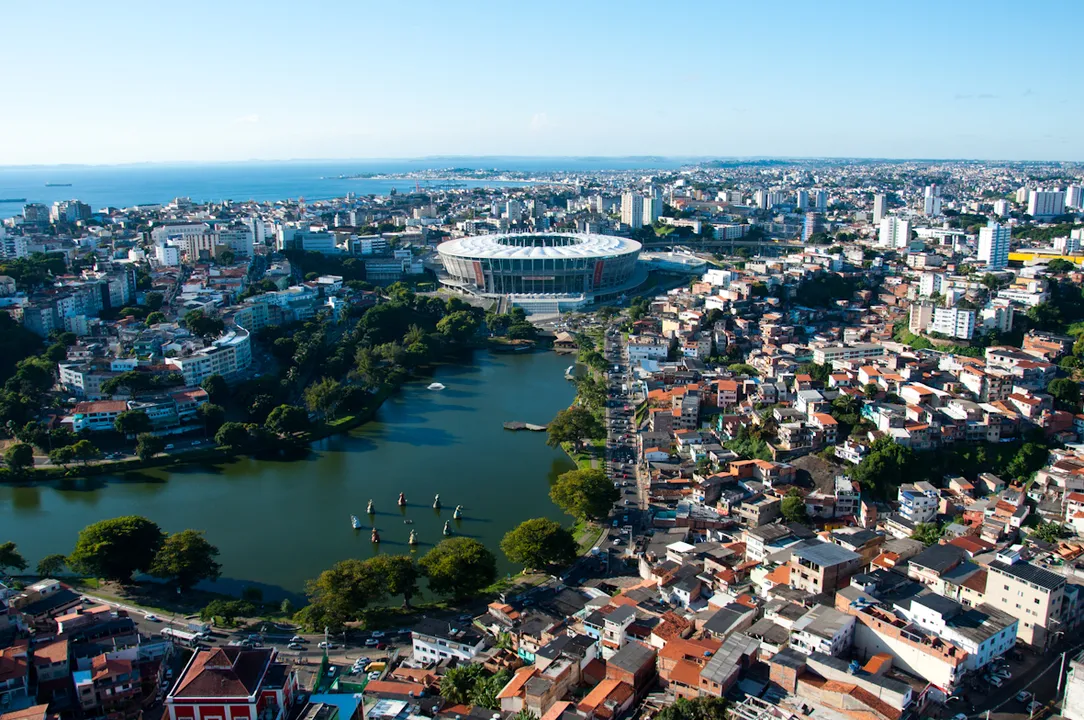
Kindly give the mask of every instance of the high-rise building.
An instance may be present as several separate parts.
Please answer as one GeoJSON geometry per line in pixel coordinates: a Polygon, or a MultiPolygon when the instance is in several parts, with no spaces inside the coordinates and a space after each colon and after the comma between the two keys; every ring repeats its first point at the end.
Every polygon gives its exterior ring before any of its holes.
{"type": "Polygon", "coordinates": [[[1084,187],[1073,184],[1067,187],[1065,197],[1065,205],[1077,209],[1081,209],[1084,205],[1084,187]]]}
{"type": "Polygon", "coordinates": [[[823,223],[821,219],[822,216],[817,213],[811,212],[805,214],[802,236],[802,243],[808,242],[815,233],[823,231],[823,223]]]}
{"type": "Polygon", "coordinates": [[[991,220],[986,227],[979,229],[978,259],[983,262],[991,269],[1001,269],[1007,267],[1010,243],[1011,233],[1009,226],[1003,226],[991,220]]]}
{"type": "Polygon", "coordinates": [[[622,195],[621,210],[621,222],[626,225],[634,229],[638,229],[643,227],[643,197],[636,193],[632,192],[627,192],[622,195]]]}
{"type": "Polygon", "coordinates": [[[1002,199],[994,202],[993,208],[994,210],[994,214],[1000,217],[1007,217],[1010,212],[1010,203],[1006,200],[1002,199]]]}
{"type": "Polygon", "coordinates": [[[768,191],[762,189],[756,191],[754,197],[756,206],[761,209],[770,209],[771,205],[770,194],[768,191]]]}
{"type": "Polygon", "coordinates": [[[815,196],[815,208],[816,212],[823,213],[827,210],[828,202],[828,193],[824,190],[817,190],[815,196]]]}
{"type": "Polygon", "coordinates": [[[62,222],[69,223],[73,223],[89,219],[91,215],[91,207],[75,199],[64,201],[55,201],[50,211],[50,221],[54,223],[62,222]]]}
{"type": "Polygon", "coordinates": [[[933,272],[926,272],[921,275],[919,295],[926,297],[941,293],[944,285],[944,275],[933,272]]]}
{"type": "Polygon", "coordinates": [[[1030,190],[1030,188],[1023,186],[1016,191],[1015,198],[1017,203],[1023,203],[1027,202],[1030,190]]]}
{"type": "Polygon", "coordinates": [[[879,193],[874,196],[873,215],[872,222],[878,225],[887,214],[887,196],[883,193],[879,193]]]}
{"type": "Polygon", "coordinates": [[[911,238],[911,222],[895,217],[890,216],[882,219],[879,232],[879,243],[881,247],[890,248],[904,248],[909,245],[911,238]]]}
{"type": "Polygon", "coordinates": [[[1063,214],[1065,209],[1065,192],[1058,190],[1031,190],[1028,196],[1028,203],[1027,214],[1035,218],[1047,218],[1063,214]]]}
{"type": "Polygon", "coordinates": [[[521,221],[522,217],[522,205],[518,200],[510,199],[505,205],[504,214],[511,223],[517,223],[521,221]]]}
{"type": "Polygon", "coordinates": [[[49,208],[45,205],[41,203],[26,203],[23,208],[23,218],[25,223],[47,224],[49,222],[50,214],[49,208]]]}
{"type": "Polygon", "coordinates": [[[803,211],[809,206],[809,194],[807,190],[798,190],[796,193],[796,210],[803,211]]]}
{"type": "Polygon", "coordinates": [[[657,196],[648,196],[643,199],[642,206],[642,223],[645,225],[653,224],[658,221],[661,214],[662,204],[661,198],[657,196]]]}
{"type": "Polygon", "coordinates": [[[923,212],[926,216],[933,217],[937,216],[941,214],[941,205],[940,188],[935,184],[927,185],[924,192],[923,212]]]}
{"type": "Polygon", "coordinates": [[[1084,229],[1072,230],[1069,237],[1059,237],[1053,239],[1053,247],[1059,254],[1066,255],[1079,254],[1084,240],[1084,229]]]}

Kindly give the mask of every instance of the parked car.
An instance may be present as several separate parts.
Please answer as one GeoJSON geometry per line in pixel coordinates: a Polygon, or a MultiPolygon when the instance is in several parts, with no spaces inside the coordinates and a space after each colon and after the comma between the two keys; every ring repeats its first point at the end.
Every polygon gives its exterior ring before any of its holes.
{"type": "Polygon", "coordinates": [[[1020,702],[1027,703],[1032,697],[1032,693],[1025,691],[1021,691],[1014,697],[1020,702]]]}
{"type": "Polygon", "coordinates": [[[1040,711],[1044,708],[1043,704],[1037,701],[1033,701],[1028,704],[1027,709],[1028,714],[1034,714],[1040,711]]]}
{"type": "Polygon", "coordinates": [[[370,638],[365,640],[364,644],[368,647],[375,647],[380,642],[374,638],[370,638]]]}
{"type": "Polygon", "coordinates": [[[994,676],[988,676],[987,679],[990,684],[997,688],[1001,688],[1005,682],[1002,678],[994,676]]]}
{"type": "Polygon", "coordinates": [[[377,630],[372,632],[370,634],[372,638],[381,638],[385,636],[385,632],[377,630]]]}
{"type": "Polygon", "coordinates": [[[146,614],[145,619],[149,622],[153,622],[157,623],[162,621],[154,614],[146,614]]]}
{"type": "Polygon", "coordinates": [[[318,644],[318,648],[323,649],[335,649],[337,646],[332,642],[326,641],[322,641],[318,644]]]}
{"type": "Polygon", "coordinates": [[[295,642],[290,642],[287,647],[292,650],[301,650],[305,647],[303,644],[295,642]]]}
{"type": "Polygon", "coordinates": [[[303,643],[307,642],[304,638],[298,635],[295,635],[289,639],[291,643],[303,643]]]}

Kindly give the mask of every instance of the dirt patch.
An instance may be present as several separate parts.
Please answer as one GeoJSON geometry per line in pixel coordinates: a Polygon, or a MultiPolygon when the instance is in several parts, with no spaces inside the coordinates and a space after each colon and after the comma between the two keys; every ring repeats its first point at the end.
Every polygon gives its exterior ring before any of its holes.
{"type": "Polygon", "coordinates": [[[837,475],[845,474],[845,469],[818,456],[809,454],[787,462],[798,469],[798,483],[806,487],[812,487],[819,491],[830,493],[834,491],[834,482],[837,475]]]}

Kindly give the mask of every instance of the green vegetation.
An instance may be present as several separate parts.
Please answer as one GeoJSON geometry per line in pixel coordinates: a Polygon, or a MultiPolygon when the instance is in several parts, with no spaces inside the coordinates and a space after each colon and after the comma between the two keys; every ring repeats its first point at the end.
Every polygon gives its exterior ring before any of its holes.
{"type": "Polygon", "coordinates": [[[795,298],[796,302],[800,305],[810,307],[830,307],[840,300],[848,300],[852,299],[856,291],[866,286],[865,282],[848,279],[834,273],[822,273],[799,284],[795,298]]]}
{"type": "Polygon", "coordinates": [[[156,524],[140,516],[126,516],[97,522],[83,529],[79,534],[75,548],[69,559],[69,565],[74,569],[88,575],[121,582],[129,582],[133,573],[148,571],[164,541],[164,534],[156,524]]]}
{"type": "Polygon", "coordinates": [[[60,574],[66,569],[68,562],[67,556],[60,554],[50,554],[41,559],[36,566],[36,573],[40,578],[53,577],[60,574]]]}
{"type": "Polygon", "coordinates": [[[563,473],[551,487],[550,498],[567,513],[581,520],[605,518],[612,504],[620,498],[620,492],[601,469],[579,469],[563,473]]]}
{"type": "Polygon", "coordinates": [[[571,443],[578,451],[585,440],[605,438],[605,429],[597,416],[585,407],[578,405],[574,405],[557,413],[547,427],[547,444],[552,447],[556,447],[564,443],[571,443]]]}
{"type": "Polygon", "coordinates": [[[575,560],[578,550],[577,543],[572,533],[553,520],[542,518],[535,518],[523,522],[505,534],[500,545],[508,559],[531,570],[544,570],[552,566],[566,566],[575,560]]]}
{"type": "Polygon", "coordinates": [[[1037,539],[1049,543],[1054,543],[1063,538],[1072,536],[1074,534],[1064,526],[1059,523],[1053,522],[1042,522],[1032,530],[1031,535],[1037,539]]]}
{"type": "Polygon", "coordinates": [[[215,559],[220,551],[205,539],[202,532],[191,530],[186,530],[167,537],[155,555],[148,571],[150,575],[170,582],[183,592],[188,590],[201,580],[215,580],[220,576],[221,566],[215,559]]]}
{"type": "Polygon", "coordinates": [[[1012,232],[1013,239],[1018,240],[1028,240],[1034,242],[1049,242],[1058,237],[1068,237],[1073,229],[1077,229],[1084,228],[1084,224],[1063,223],[1045,227],[1031,226],[1014,228],[1012,232]]]}
{"type": "Polygon", "coordinates": [[[920,541],[926,546],[930,546],[937,543],[943,535],[944,527],[934,523],[918,523],[915,528],[910,538],[920,541]]]}
{"type": "Polygon", "coordinates": [[[803,524],[807,524],[809,520],[804,498],[797,489],[791,488],[781,502],[780,510],[783,517],[787,522],[795,522],[803,524]]]}
{"type": "Polygon", "coordinates": [[[26,561],[18,551],[15,542],[8,541],[0,544],[0,573],[6,572],[8,568],[20,571],[25,570],[28,565],[26,561]]]}
{"type": "Polygon", "coordinates": [[[481,664],[462,664],[448,669],[441,679],[440,694],[450,704],[474,705],[491,710],[500,710],[500,704],[497,695],[512,677],[508,670],[502,670],[492,675],[487,673],[481,664]]]}
{"type": "Polygon", "coordinates": [[[442,541],[424,555],[418,563],[427,579],[430,590],[436,593],[451,595],[457,600],[461,600],[479,592],[494,581],[497,575],[496,558],[483,544],[474,539],[462,537],[452,537],[442,541]]]}
{"type": "Polygon", "coordinates": [[[1077,381],[1070,378],[1056,378],[1048,385],[1047,390],[1053,398],[1058,408],[1064,410],[1075,413],[1080,412],[1081,404],[1081,398],[1080,385],[1077,381]]]}
{"type": "Polygon", "coordinates": [[[679,698],[672,704],[664,708],[655,716],[656,720],[726,720],[729,701],[725,698],[705,696],[690,700],[683,698],[679,698]]]}
{"type": "Polygon", "coordinates": [[[743,458],[771,460],[772,456],[761,428],[751,428],[741,425],[735,437],[723,443],[724,447],[736,453],[743,458]]]}

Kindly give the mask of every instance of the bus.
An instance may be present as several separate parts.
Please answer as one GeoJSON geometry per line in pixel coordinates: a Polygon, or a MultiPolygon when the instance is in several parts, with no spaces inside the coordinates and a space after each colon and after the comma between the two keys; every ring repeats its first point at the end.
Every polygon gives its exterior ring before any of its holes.
{"type": "Polygon", "coordinates": [[[196,647],[204,639],[204,635],[200,633],[189,632],[166,627],[162,629],[161,634],[175,643],[187,647],[196,647]]]}

